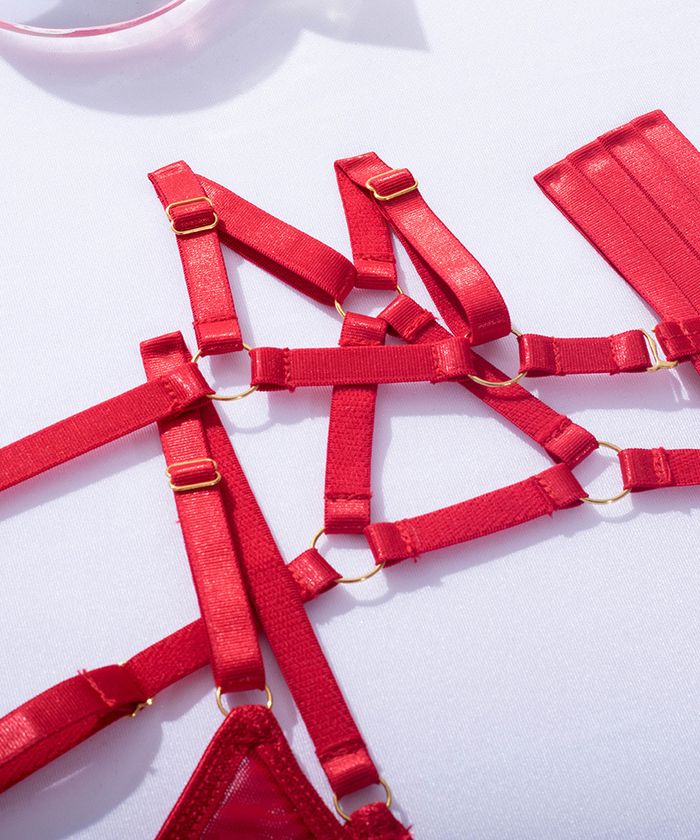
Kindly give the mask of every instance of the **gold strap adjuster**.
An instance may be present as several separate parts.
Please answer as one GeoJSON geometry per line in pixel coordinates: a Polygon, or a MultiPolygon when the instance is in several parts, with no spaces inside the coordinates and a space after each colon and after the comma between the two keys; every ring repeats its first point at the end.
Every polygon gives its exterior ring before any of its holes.
{"type": "Polygon", "coordinates": [[[379,193],[372,182],[379,178],[398,172],[403,170],[394,168],[371,177],[366,181],[365,186],[376,200],[381,201],[388,201],[405,195],[418,189],[418,183],[415,179],[412,185],[387,195],[379,193]]]}
{"type": "Polygon", "coordinates": [[[175,492],[181,492],[209,488],[217,485],[222,479],[221,473],[219,472],[217,462],[211,458],[204,457],[187,461],[176,462],[168,466],[165,473],[169,481],[170,488],[175,492]],[[194,465],[209,464],[214,472],[214,478],[200,482],[184,485],[179,485],[174,482],[172,472],[174,468],[194,465]]]}
{"type": "Polygon", "coordinates": [[[196,196],[170,203],[165,209],[166,215],[170,222],[171,229],[177,236],[184,236],[212,230],[217,227],[219,220],[218,214],[215,212],[212,200],[207,196],[196,196]],[[176,207],[192,204],[198,202],[204,202],[208,204],[212,211],[213,215],[213,221],[209,224],[183,230],[176,227],[176,223],[171,210],[176,207]]]}

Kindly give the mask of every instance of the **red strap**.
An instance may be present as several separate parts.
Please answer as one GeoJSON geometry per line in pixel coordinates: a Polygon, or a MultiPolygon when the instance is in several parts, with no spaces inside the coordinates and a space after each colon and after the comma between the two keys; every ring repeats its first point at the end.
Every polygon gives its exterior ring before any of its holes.
{"type": "Polygon", "coordinates": [[[184,161],[178,161],[149,174],[149,178],[168,213],[177,242],[192,309],[197,343],[204,355],[242,350],[242,338],[217,232],[218,216],[198,179],[184,161]]]}
{"type": "Polygon", "coordinates": [[[339,582],[341,576],[325,559],[316,548],[309,548],[288,564],[287,568],[292,575],[298,587],[302,600],[306,602],[331,589],[339,582]]]}
{"type": "Polygon", "coordinates": [[[520,482],[463,502],[426,514],[392,523],[376,523],[367,527],[364,532],[376,562],[389,566],[409,558],[418,558],[421,554],[461,543],[506,529],[565,508],[577,506],[587,494],[566,465],[558,464],[539,474],[520,482]]]}
{"type": "MultiPolygon", "coordinates": [[[[697,152],[660,111],[646,115],[599,138],[538,175],[536,179],[541,188],[613,266],[665,320],[678,321],[700,315],[700,260],[688,227],[696,224],[700,162],[697,152]]],[[[699,356],[692,361],[700,371],[699,356]]]]}
{"type": "Polygon", "coordinates": [[[113,665],[82,673],[48,689],[0,719],[0,791],[4,790],[64,753],[118,718],[134,713],[138,706],[169,685],[206,664],[208,657],[208,645],[202,622],[198,620],[138,654],[122,666],[113,665]]]}
{"type": "Polygon", "coordinates": [[[502,337],[510,331],[510,319],[503,298],[486,271],[430,209],[418,190],[414,176],[406,169],[391,169],[374,152],[335,162],[336,173],[350,232],[353,254],[358,270],[358,284],[378,288],[396,287],[395,268],[388,226],[392,228],[406,250],[442,316],[453,333],[470,337],[472,344],[478,344],[502,337]]]}
{"type": "Polygon", "coordinates": [[[182,364],[167,375],[146,383],[32,434],[0,449],[0,491],[4,490],[148,425],[180,413],[202,401],[206,395],[214,393],[195,365],[188,362],[182,364]]]}
{"type": "Polygon", "coordinates": [[[625,489],[640,491],[658,488],[680,486],[692,486],[700,484],[700,449],[685,449],[667,450],[662,448],[650,449],[631,449],[619,451],[619,457],[625,489]]]}
{"type": "MultiPolygon", "coordinates": [[[[545,449],[552,458],[573,467],[594,451],[598,445],[595,437],[563,415],[558,413],[517,384],[498,389],[481,386],[469,379],[462,379],[459,383],[545,449]]],[[[379,314],[401,338],[412,343],[435,343],[446,339],[450,334],[446,329],[437,323],[433,315],[406,295],[400,295],[379,314]]],[[[479,377],[495,381],[505,381],[508,377],[476,353],[472,353],[472,361],[479,377]]]]}
{"type": "Polygon", "coordinates": [[[377,802],[362,807],[352,813],[350,821],[344,825],[343,836],[348,840],[412,840],[412,835],[394,816],[384,803],[377,802]]]}
{"type": "MultiPolygon", "coordinates": [[[[220,486],[236,539],[240,557],[256,612],[279,666],[315,746],[320,761],[334,791],[342,796],[377,782],[378,774],[308,619],[297,587],[284,562],[233,449],[229,438],[213,405],[209,400],[201,409],[208,448],[222,475],[220,486]]],[[[187,348],[182,344],[179,359],[189,358],[187,348]]]]}
{"type": "Polygon", "coordinates": [[[669,361],[681,361],[696,355],[700,354],[700,317],[686,319],[679,321],[665,321],[658,324],[655,328],[655,334],[664,353],[669,361]]]}
{"type": "Polygon", "coordinates": [[[353,266],[345,257],[314,238],[283,222],[214,182],[194,174],[185,162],[179,161],[152,172],[149,176],[169,217],[176,236],[193,313],[197,341],[203,355],[241,350],[242,341],[228,277],[220,246],[220,240],[252,262],[315,299],[330,305],[336,300],[342,302],[354,285],[356,273],[353,266]]]}
{"type": "MultiPolygon", "coordinates": [[[[327,533],[360,533],[370,520],[372,446],[377,385],[334,387],[331,402],[326,460],[324,526],[327,533]]],[[[388,324],[381,319],[348,312],[345,316],[339,342],[341,347],[378,346],[384,344],[388,324]]]]}
{"type": "Polygon", "coordinates": [[[466,339],[450,337],[446,340],[420,346],[360,346],[332,348],[313,348],[295,349],[263,347],[251,349],[251,384],[263,390],[294,389],[298,387],[333,385],[357,385],[427,381],[434,383],[462,378],[474,372],[471,349],[466,339]]]}
{"type": "Polygon", "coordinates": [[[530,376],[539,376],[604,373],[645,372],[652,364],[647,343],[642,330],[631,330],[623,333],[603,338],[557,338],[533,334],[523,334],[518,337],[520,356],[520,372],[525,372],[530,376]]]}
{"type": "MultiPolygon", "coordinates": [[[[172,488],[201,612],[208,635],[215,684],[225,692],[263,689],[265,685],[264,668],[254,623],[221,491],[221,474],[209,451],[200,411],[196,409],[159,423],[160,435],[172,488]]],[[[165,375],[180,364],[184,340],[179,332],[142,343],[141,350],[148,379],[154,379],[165,375]]]]}

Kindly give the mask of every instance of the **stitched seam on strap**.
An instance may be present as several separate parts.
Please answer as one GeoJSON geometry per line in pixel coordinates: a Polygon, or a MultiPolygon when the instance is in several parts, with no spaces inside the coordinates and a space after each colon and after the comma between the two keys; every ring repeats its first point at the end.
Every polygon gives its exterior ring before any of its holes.
{"type": "Polygon", "coordinates": [[[433,362],[434,372],[435,376],[443,378],[446,376],[446,371],[442,364],[442,359],[439,353],[438,353],[434,344],[430,345],[431,354],[433,362]]]}
{"type": "Polygon", "coordinates": [[[559,342],[557,338],[552,338],[552,345],[555,367],[556,374],[558,375],[562,372],[561,357],[559,342]]]}
{"type": "Polygon", "coordinates": [[[560,436],[573,422],[567,417],[563,417],[558,425],[542,442],[543,446],[551,442],[556,438],[560,436]]]}
{"type": "Polygon", "coordinates": [[[292,391],[292,387],[291,366],[291,358],[289,349],[285,348],[283,351],[283,373],[285,386],[292,391]]]}
{"type": "Polygon", "coordinates": [[[660,483],[669,484],[672,482],[672,475],[668,459],[664,450],[660,448],[652,450],[652,463],[654,471],[660,483]]]}
{"type": "Polygon", "coordinates": [[[608,339],[611,353],[611,357],[615,367],[615,372],[621,372],[621,367],[619,359],[623,356],[623,342],[621,341],[619,336],[610,336],[608,339]]]}
{"type": "Polygon", "coordinates": [[[532,477],[532,484],[546,502],[548,509],[547,513],[550,515],[554,513],[558,508],[554,498],[550,492],[548,487],[539,475],[532,477]]]}
{"type": "Polygon", "coordinates": [[[417,559],[420,554],[420,550],[417,541],[415,532],[412,526],[405,520],[396,521],[396,528],[401,539],[405,546],[410,557],[417,559]]]}

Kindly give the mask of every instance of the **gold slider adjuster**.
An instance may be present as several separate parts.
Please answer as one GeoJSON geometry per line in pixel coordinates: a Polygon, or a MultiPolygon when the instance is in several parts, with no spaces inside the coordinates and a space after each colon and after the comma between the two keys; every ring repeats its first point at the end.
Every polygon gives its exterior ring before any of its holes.
{"type": "Polygon", "coordinates": [[[381,178],[403,170],[394,168],[370,177],[365,184],[366,189],[370,192],[375,199],[379,201],[388,201],[405,195],[418,189],[418,183],[415,179],[411,185],[387,195],[381,194],[373,184],[372,182],[381,178]]]}
{"type": "Polygon", "coordinates": [[[211,458],[204,457],[187,461],[176,462],[168,466],[165,473],[169,481],[170,488],[175,492],[182,492],[209,488],[217,485],[222,479],[221,473],[219,472],[217,462],[211,458]],[[175,483],[173,474],[173,470],[178,467],[195,466],[193,465],[209,464],[214,472],[214,478],[199,482],[183,485],[175,483]]]}
{"type": "Polygon", "coordinates": [[[184,236],[212,230],[217,227],[219,220],[212,201],[208,196],[196,196],[170,203],[165,209],[166,215],[170,222],[171,229],[177,236],[184,236]],[[208,204],[212,211],[213,215],[213,220],[211,223],[193,228],[185,229],[181,229],[177,228],[175,219],[172,214],[172,209],[176,207],[197,203],[198,202],[204,202],[208,204]]]}

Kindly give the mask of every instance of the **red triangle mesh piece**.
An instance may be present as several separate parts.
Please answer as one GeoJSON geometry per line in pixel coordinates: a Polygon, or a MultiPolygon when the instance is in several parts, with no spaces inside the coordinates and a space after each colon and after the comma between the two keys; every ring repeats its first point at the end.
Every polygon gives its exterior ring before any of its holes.
{"type": "Polygon", "coordinates": [[[234,708],[216,734],[159,834],[157,840],[341,840],[342,828],[301,771],[272,713],[261,705],[234,708]]]}

